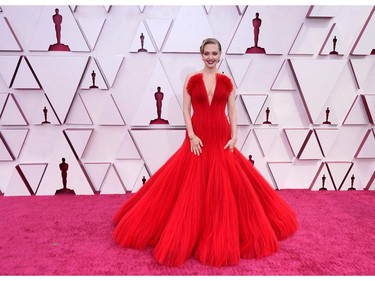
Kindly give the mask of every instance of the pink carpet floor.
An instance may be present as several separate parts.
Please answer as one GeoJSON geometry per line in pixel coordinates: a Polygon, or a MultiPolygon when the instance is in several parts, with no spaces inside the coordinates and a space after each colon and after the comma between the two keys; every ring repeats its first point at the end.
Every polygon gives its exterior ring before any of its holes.
{"type": "Polygon", "coordinates": [[[141,251],[122,248],[111,239],[113,228],[111,218],[114,213],[131,195],[94,195],[90,196],[74,195],[11,197],[0,196],[0,275],[115,275],[274,275],[293,275],[304,276],[327,275],[375,275],[375,191],[329,191],[281,190],[280,194],[296,211],[300,225],[298,232],[291,238],[280,243],[280,251],[271,256],[258,260],[248,260],[242,259],[239,265],[219,268],[203,265],[192,257],[179,268],[158,265],[151,254],[151,247],[141,251]]]}

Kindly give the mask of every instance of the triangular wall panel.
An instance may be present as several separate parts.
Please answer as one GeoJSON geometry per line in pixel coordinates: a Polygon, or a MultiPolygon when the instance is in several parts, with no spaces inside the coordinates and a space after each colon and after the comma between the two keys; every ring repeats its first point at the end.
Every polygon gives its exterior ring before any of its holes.
{"type": "Polygon", "coordinates": [[[26,60],[26,57],[22,56],[21,55],[20,60],[15,75],[10,86],[11,88],[20,89],[39,89],[41,88],[28,63],[26,60]]]}
{"type": "Polygon", "coordinates": [[[58,116],[60,121],[63,123],[73,100],[76,92],[88,59],[87,57],[69,56],[29,56],[28,58],[45,92],[47,96],[58,116]]]}
{"type": "Polygon", "coordinates": [[[12,154],[16,160],[17,159],[22,149],[24,143],[29,131],[29,129],[2,129],[0,132],[12,153],[12,154]]]}
{"type": "Polygon", "coordinates": [[[134,53],[140,52],[155,53],[156,51],[155,47],[154,47],[152,39],[150,34],[146,28],[146,27],[143,21],[142,21],[139,26],[135,34],[135,36],[130,47],[129,52],[134,53]],[[143,40],[141,37],[143,34],[143,40]],[[145,51],[140,51],[140,50],[144,50],[145,51]],[[143,42],[143,47],[142,45],[143,42]]]}
{"type": "Polygon", "coordinates": [[[19,167],[25,177],[26,180],[32,190],[33,190],[34,194],[36,193],[39,187],[42,178],[48,164],[46,163],[26,163],[24,164],[19,164],[19,167]]]}
{"type": "Polygon", "coordinates": [[[132,126],[146,126],[150,125],[150,121],[157,119],[157,110],[156,103],[155,94],[158,90],[157,88],[159,87],[164,96],[162,100],[161,113],[161,119],[168,120],[170,125],[184,125],[182,110],[178,102],[170,83],[168,78],[159,60],[158,61],[151,76],[148,78],[146,90],[143,94],[142,99],[133,118],[132,122],[132,126]]]}
{"type": "Polygon", "coordinates": [[[9,20],[5,17],[0,17],[0,51],[22,51],[22,48],[17,39],[10,25],[9,20]]]}
{"type": "Polygon", "coordinates": [[[72,12],[68,6],[50,6],[45,6],[43,9],[41,14],[31,42],[29,46],[29,51],[48,51],[50,46],[57,43],[57,34],[55,30],[55,24],[52,17],[55,15],[55,10],[56,8],[60,11],[58,12],[62,17],[61,30],[60,32],[61,36],[60,43],[69,46],[70,51],[85,52],[91,51],[88,46],[72,12]]]}
{"type": "Polygon", "coordinates": [[[162,51],[165,53],[169,52],[176,53],[198,53],[202,40],[208,37],[215,37],[209,22],[203,6],[185,6],[187,5],[179,7],[179,12],[174,22],[170,32],[164,46],[162,51]],[[183,36],[189,38],[189,40],[181,40],[181,34],[185,34],[183,36]]]}

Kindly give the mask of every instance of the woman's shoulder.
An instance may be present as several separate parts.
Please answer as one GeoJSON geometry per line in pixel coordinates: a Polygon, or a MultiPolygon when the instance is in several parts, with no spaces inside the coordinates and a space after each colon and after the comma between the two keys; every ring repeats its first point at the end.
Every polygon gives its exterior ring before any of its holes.
{"type": "Polygon", "coordinates": [[[188,93],[192,93],[191,92],[193,88],[199,80],[202,74],[202,72],[198,72],[200,71],[196,72],[190,73],[186,76],[186,86],[188,93]]]}
{"type": "Polygon", "coordinates": [[[221,81],[224,83],[230,93],[233,89],[233,84],[234,86],[232,78],[223,73],[218,73],[218,75],[221,81]]]}

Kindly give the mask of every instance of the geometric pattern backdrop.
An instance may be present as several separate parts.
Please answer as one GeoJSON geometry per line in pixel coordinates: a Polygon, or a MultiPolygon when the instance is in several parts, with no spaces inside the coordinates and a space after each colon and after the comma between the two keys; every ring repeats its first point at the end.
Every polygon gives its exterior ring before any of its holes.
{"type": "Polygon", "coordinates": [[[1,5],[0,10],[0,193],[9,196],[38,195],[52,195],[63,186],[59,166],[64,157],[69,165],[67,186],[78,194],[105,194],[137,192],[142,185],[181,145],[185,135],[185,130],[182,112],[182,88],[186,75],[203,67],[199,52],[200,42],[207,37],[216,37],[221,41],[223,49],[219,70],[232,77],[235,84],[238,121],[238,148],[277,190],[288,188],[318,190],[323,186],[329,190],[375,190],[375,5],[345,6],[312,6],[308,5],[274,6],[230,5],[130,6],[43,6],[1,5]],[[149,124],[157,115],[154,93],[159,86],[164,95],[161,117],[170,123],[165,125],[149,124]],[[254,31],[252,22],[257,12],[262,21],[258,44],[266,53],[246,53],[247,49],[254,46],[254,31]],[[58,42],[53,17],[56,7],[62,17],[60,42],[70,49],[59,51],[49,49],[58,42]]]}

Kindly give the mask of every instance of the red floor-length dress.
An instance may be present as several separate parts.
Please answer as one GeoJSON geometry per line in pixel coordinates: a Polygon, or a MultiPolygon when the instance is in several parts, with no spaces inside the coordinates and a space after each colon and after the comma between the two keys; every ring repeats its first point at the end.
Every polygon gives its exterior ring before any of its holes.
{"type": "Polygon", "coordinates": [[[154,247],[153,254],[158,263],[173,266],[179,266],[187,259],[192,256],[205,264],[216,266],[234,265],[239,263],[241,258],[260,258],[276,252],[279,247],[278,241],[286,238],[295,232],[298,224],[294,212],[237,148],[233,152],[223,148],[231,137],[230,125],[225,112],[227,101],[233,86],[231,80],[223,74],[216,73],[216,85],[211,104],[209,102],[202,73],[197,73],[190,78],[187,85],[187,90],[191,98],[193,110],[192,122],[195,134],[203,141],[202,155],[196,156],[190,150],[190,141],[187,135],[182,145],[150,179],[114,214],[113,221],[116,225],[113,235],[114,240],[124,247],[143,249],[149,246],[154,247]]]}

